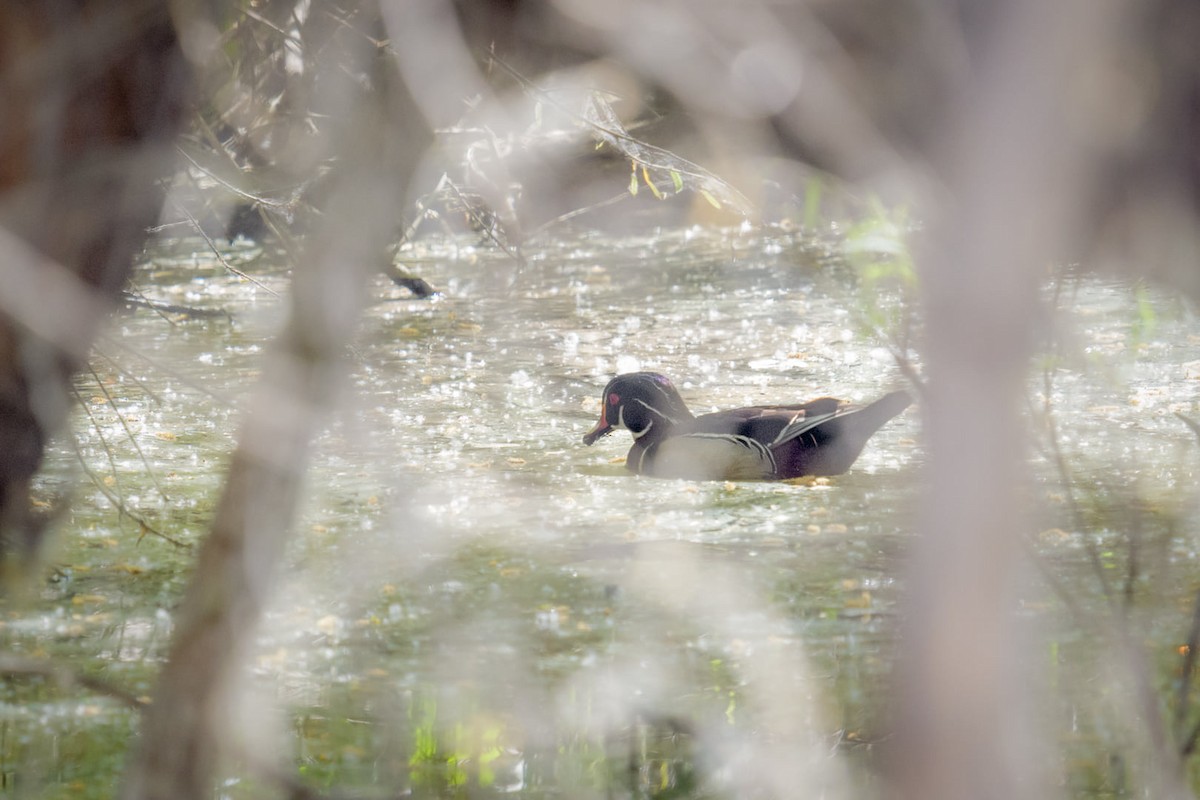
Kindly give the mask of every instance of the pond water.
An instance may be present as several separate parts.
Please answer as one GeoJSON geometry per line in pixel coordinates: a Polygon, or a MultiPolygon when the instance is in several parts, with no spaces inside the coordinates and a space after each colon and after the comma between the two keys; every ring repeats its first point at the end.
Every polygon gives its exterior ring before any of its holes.
{"type": "MultiPolygon", "coordinates": [[[[863,319],[904,311],[899,289],[861,286],[836,230],[823,235],[694,229],[620,241],[584,238],[529,250],[522,266],[471,239],[425,243],[403,252],[404,262],[445,294],[419,301],[379,276],[354,347],[342,405],[320,438],[290,555],[236,699],[235,753],[220,795],[251,798],[272,793],[261,765],[283,764],[315,787],[362,790],[369,796],[866,797],[884,793],[874,754],[887,741],[888,679],[922,464],[918,408],[886,425],[846,476],[795,483],[695,483],[632,478],[619,463],[631,441],[624,430],[585,448],[579,438],[597,420],[601,388],[614,373],[649,368],[671,376],[695,412],[832,395],[863,402],[906,384],[887,346],[863,319]]],[[[1042,526],[1020,613],[1045,634],[1048,651],[1033,654],[1056,698],[1046,710],[1048,762],[1072,796],[1114,796],[1137,786],[1137,754],[1102,647],[1069,608],[1110,613],[1104,585],[1124,604],[1168,706],[1196,590],[1196,437],[1172,412],[1197,417],[1200,347],[1191,312],[1169,296],[1067,274],[1046,290],[1055,335],[1030,380],[1031,488],[1042,526]]],[[[182,319],[137,308],[116,318],[79,387],[74,439],[55,450],[41,492],[78,485],[58,535],[49,578],[9,604],[0,631],[6,652],[59,661],[142,696],[150,691],[195,548],[210,521],[244,401],[286,309],[287,278],[270,252],[239,244],[225,254],[258,283],[230,274],[195,241],[151,251],[135,283],[154,300],[229,311],[233,318],[182,319]]],[[[0,685],[0,786],[15,797],[109,797],[137,726],[136,713],[103,694],[16,677],[0,685]]]]}

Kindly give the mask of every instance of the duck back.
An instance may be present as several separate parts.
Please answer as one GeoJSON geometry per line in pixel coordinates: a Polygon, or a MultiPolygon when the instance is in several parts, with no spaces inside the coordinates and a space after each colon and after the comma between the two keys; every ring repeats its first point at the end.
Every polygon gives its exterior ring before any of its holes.
{"type": "Polygon", "coordinates": [[[810,417],[809,424],[798,424],[793,431],[784,434],[781,441],[771,447],[776,463],[777,477],[786,479],[803,476],[829,476],[845,473],[861,453],[868,439],[884,425],[911,405],[912,398],[906,391],[896,391],[860,409],[831,414],[823,419],[810,417]]]}

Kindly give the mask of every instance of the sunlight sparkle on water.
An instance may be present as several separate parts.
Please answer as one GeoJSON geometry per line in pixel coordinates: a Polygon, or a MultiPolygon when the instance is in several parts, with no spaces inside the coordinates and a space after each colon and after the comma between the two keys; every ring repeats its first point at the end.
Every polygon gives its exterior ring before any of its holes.
{"type": "Polygon", "coordinates": [[[618,357],[616,361],[616,370],[617,374],[621,374],[640,371],[642,368],[639,359],[631,355],[626,354],[618,357]]]}
{"type": "MultiPolygon", "coordinates": [[[[518,267],[478,249],[469,265],[453,247],[431,243],[419,254],[423,276],[446,291],[439,301],[396,303],[390,283],[380,276],[349,361],[348,401],[319,438],[282,590],[262,632],[259,680],[278,695],[276,712],[314,764],[357,746],[374,765],[396,754],[373,751],[372,715],[397,704],[433,703],[448,731],[494,717],[499,759],[515,760],[512,787],[545,762],[515,755],[538,736],[567,767],[628,761],[630,730],[638,748],[673,744],[644,720],[685,718],[746,754],[759,752],[757,709],[775,705],[776,692],[801,691],[814,718],[827,706],[836,712],[816,734],[860,727],[883,702],[901,588],[899,560],[911,544],[922,454],[918,411],[907,412],[879,432],[850,472],[816,484],[692,483],[632,477],[621,464],[632,439],[622,430],[585,448],[580,436],[597,422],[602,384],[614,374],[650,369],[670,375],[696,413],[745,405],[801,402],[827,394],[863,403],[906,384],[886,342],[860,325],[854,274],[813,261],[804,242],[695,228],[601,247],[569,242],[518,267]],[[799,642],[817,669],[803,681],[791,667],[768,677],[760,657],[799,642]],[[347,730],[331,734],[318,720],[354,719],[347,730]],[[443,701],[475,692],[463,709],[443,701]]],[[[119,406],[171,500],[159,498],[124,430],[98,402],[76,422],[81,455],[101,479],[118,464],[122,498],[151,522],[193,544],[210,523],[240,415],[235,405],[191,388],[242,398],[258,372],[270,326],[230,327],[189,322],[170,327],[152,314],[135,313],[121,321],[122,342],[179,367],[187,383],[127,356],[154,396],[123,385],[119,406]]],[[[1077,292],[1092,309],[1077,352],[1055,359],[1050,396],[1064,454],[1100,493],[1109,483],[1169,510],[1170,488],[1194,486],[1195,440],[1172,412],[1196,416],[1195,371],[1174,366],[1200,363],[1187,318],[1159,317],[1159,333],[1173,350],[1150,358],[1129,343],[1129,295],[1088,281],[1077,292]]],[[[61,576],[45,588],[54,615],[5,620],[8,640],[19,647],[77,653],[102,665],[115,652],[130,669],[161,658],[191,556],[142,532],[83,481],[64,542],[61,576]]],[[[241,317],[268,297],[205,291],[194,302],[220,301],[241,317]]],[[[1030,479],[1045,495],[1058,489],[1054,460],[1030,462],[1030,479]]],[[[1085,563],[1071,531],[1051,554],[1058,564],[1085,563]]],[[[1030,429],[1044,432],[1041,397],[1033,397],[1030,429]]],[[[596,794],[595,787],[553,786],[566,797],[596,794]]],[[[1171,552],[1190,559],[1194,542],[1184,538],[1171,552]]]]}

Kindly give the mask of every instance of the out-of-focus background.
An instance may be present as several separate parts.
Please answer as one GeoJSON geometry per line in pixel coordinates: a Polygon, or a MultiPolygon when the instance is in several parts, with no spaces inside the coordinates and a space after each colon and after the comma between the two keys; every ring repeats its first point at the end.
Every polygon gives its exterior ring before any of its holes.
{"type": "Polygon", "coordinates": [[[1200,785],[1195,650],[1200,644],[1196,469],[1200,455],[1200,346],[1193,307],[1200,292],[1200,10],[1185,2],[710,2],[417,0],[114,4],[0,2],[0,795],[16,797],[922,797],[1191,797],[1200,785]],[[847,475],[778,483],[689,482],[631,477],[619,462],[631,441],[624,431],[584,448],[607,379],[635,369],[669,374],[695,412],[834,396],[858,403],[906,387],[918,403],[875,436],[847,475]]]}

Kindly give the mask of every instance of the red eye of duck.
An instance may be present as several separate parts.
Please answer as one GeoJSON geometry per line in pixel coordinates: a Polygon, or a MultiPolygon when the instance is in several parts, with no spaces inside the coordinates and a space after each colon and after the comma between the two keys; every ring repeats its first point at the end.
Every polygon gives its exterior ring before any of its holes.
{"type": "Polygon", "coordinates": [[[615,406],[619,405],[620,401],[620,396],[616,393],[611,393],[608,397],[608,404],[611,406],[615,406]]]}

